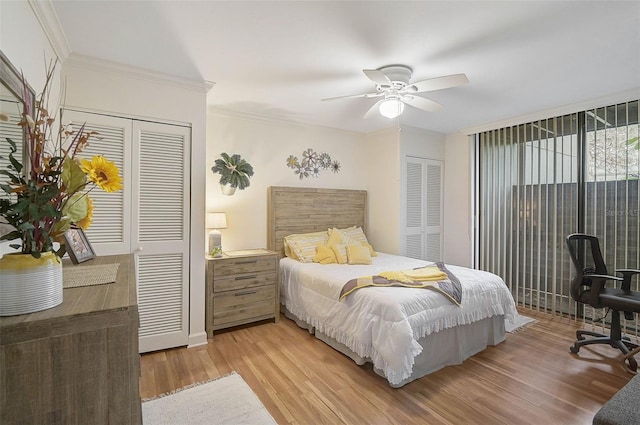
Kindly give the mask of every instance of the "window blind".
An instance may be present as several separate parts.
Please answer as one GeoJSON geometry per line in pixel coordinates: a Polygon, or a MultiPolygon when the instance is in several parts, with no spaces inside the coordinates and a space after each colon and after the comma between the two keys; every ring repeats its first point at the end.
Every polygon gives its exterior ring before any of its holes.
{"type": "MultiPolygon", "coordinates": [[[[484,132],[476,135],[477,161],[476,180],[477,250],[475,258],[476,267],[501,275],[510,288],[518,304],[527,308],[580,318],[597,326],[604,326],[605,311],[598,311],[578,305],[571,299],[569,289],[574,272],[566,249],[565,238],[569,233],[584,232],[598,237],[610,273],[619,268],[640,268],[640,230],[638,226],[640,158],[638,146],[638,100],[484,132]]],[[[627,331],[637,335],[638,319],[632,323],[626,322],[627,331]]],[[[637,278],[634,284],[636,291],[640,285],[637,278]]]]}

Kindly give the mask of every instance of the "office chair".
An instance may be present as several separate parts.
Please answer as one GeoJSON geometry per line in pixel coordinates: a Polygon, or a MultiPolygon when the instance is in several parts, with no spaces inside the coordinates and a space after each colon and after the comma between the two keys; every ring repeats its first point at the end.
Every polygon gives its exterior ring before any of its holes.
{"type": "Polygon", "coordinates": [[[631,280],[634,275],[640,274],[640,270],[626,269],[615,270],[623,277],[609,275],[603,259],[597,237],[580,233],[568,235],[566,241],[571,259],[576,271],[576,277],[572,280],[570,289],[572,298],[579,303],[587,304],[595,308],[607,308],[612,314],[610,336],[586,330],[577,330],[576,335],[577,340],[569,350],[576,355],[582,346],[594,344],[607,344],[620,350],[624,356],[625,366],[629,370],[633,372],[637,371],[637,363],[633,355],[627,356],[630,351],[635,349],[639,346],[630,342],[626,337],[622,337],[620,318],[620,312],[624,312],[626,320],[633,320],[633,313],[640,313],[640,292],[631,290],[631,280]],[[621,282],[620,288],[606,287],[606,281],[621,282]],[[585,335],[593,337],[585,340],[585,335]]]}

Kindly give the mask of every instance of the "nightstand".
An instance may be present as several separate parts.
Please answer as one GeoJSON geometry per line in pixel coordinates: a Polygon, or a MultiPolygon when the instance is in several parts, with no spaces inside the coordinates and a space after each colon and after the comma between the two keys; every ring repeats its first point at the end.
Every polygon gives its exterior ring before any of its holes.
{"type": "Polygon", "coordinates": [[[279,316],[278,253],[263,249],[253,250],[231,251],[223,253],[222,258],[206,257],[207,264],[206,279],[206,321],[205,326],[208,337],[212,337],[215,330],[226,328],[271,318],[278,322],[279,316]]]}

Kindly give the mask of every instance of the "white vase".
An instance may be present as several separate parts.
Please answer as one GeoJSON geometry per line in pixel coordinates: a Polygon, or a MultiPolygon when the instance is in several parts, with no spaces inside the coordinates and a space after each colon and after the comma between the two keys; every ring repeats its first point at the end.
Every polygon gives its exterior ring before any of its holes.
{"type": "Polygon", "coordinates": [[[54,253],[46,252],[37,259],[28,254],[16,253],[5,254],[0,260],[0,316],[9,316],[31,313],[54,307],[62,303],[63,299],[63,288],[62,265],[61,261],[54,253]]]}
{"type": "Polygon", "coordinates": [[[224,184],[226,185],[221,185],[221,190],[224,195],[230,196],[234,194],[236,189],[236,187],[234,187],[229,184],[224,184]]]}

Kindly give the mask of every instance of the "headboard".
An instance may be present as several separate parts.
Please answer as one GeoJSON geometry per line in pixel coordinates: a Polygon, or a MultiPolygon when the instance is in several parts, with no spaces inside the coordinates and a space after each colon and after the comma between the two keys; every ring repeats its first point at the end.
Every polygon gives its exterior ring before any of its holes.
{"type": "Polygon", "coordinates": [[[306,233],[326,230],[331,227],[344,228],[352,226],[361,226],[366,234],[366,218],[367,192],[362,190],[328,189],[293,187],[282,187],[270,186],[268,190],[268,227],[267,232],[268,248],[278,252],[280,257],[284,257],[284,237],[290,234],[299,233],[306,233]]]}

